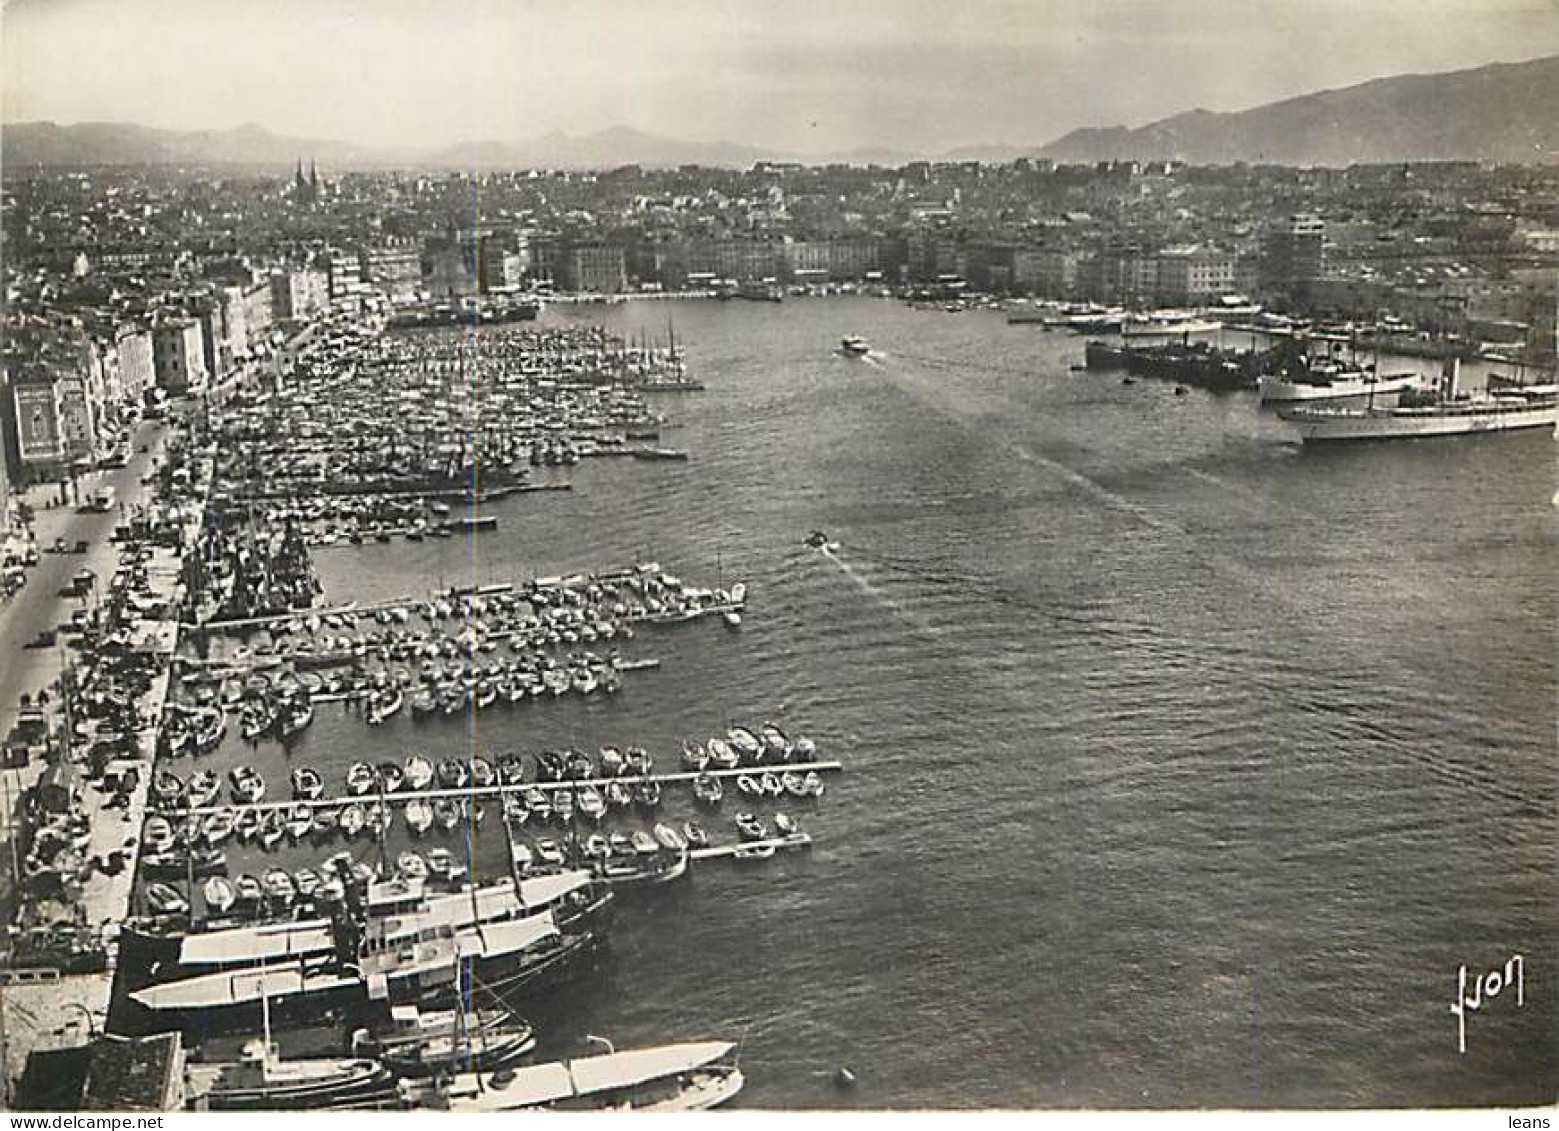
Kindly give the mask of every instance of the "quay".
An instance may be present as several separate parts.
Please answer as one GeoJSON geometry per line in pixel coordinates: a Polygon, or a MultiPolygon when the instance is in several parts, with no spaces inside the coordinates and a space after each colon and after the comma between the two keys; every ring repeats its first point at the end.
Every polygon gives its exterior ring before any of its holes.
{"type": "Polygon", "coordinates": [[[202,816],[224,811],[237,812],[252,809],[264,812],[307,806],[310,810],[335,808],[354,803],[375,807],[397,805],[416,800],[433,801],[443,799],[467,800],[497,797],[537,789],[548,791],[586,787],[602,788],[613,783],[625,785],[690,783],[701,776],[730,778],[762,772],[843,772],[843,762],[831,759],[802,763],[778,763],[732,768],[644,775],[632,775],[470,786],[424,790],[399,790],[392,793],[370,792],[342,797],[207,805],[198,807],[165,807],[154,810],[168,816],[202,816]]]}

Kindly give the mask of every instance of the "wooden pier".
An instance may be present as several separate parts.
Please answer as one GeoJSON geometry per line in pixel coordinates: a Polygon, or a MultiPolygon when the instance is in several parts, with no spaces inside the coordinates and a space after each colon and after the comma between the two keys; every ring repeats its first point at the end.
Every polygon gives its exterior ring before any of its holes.
{"type": "Polygon", "coordinates": [[[216,803],[198,807],[162,806],[153,810],[165,816],[202,816],[224,811],[240,812],[252,808],[263,812],[307,806],[310,810],[336,808],[353,803],[376,807],[404,804],[413,800],[434,801],[444,799],[467,800],[498,798],[536,788],[544,791],[573,790],[589,786],[601,789],[615,782],[631,787],[646,783],[667,784],[689,783],[701,776],[728,778],[766,773],[842,772],[843,764],[837,760],[820,760],[803,763],[774,763],[756,766],[644,775],[633,775],[487,785],[387,792],[372,791],[361,794],[306,800],[216,803]]]}

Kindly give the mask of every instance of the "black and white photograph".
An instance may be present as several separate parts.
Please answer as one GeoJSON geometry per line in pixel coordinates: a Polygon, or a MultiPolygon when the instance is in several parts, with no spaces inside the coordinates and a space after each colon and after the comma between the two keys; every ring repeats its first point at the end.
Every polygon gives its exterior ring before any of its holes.
{"type": "Polygon", "coordinates": [[[1496,1127],[1550,1127],[1559,1065],[1559,0],[6,0],[0,28],[0,1112],[197,1113],[804,1112],[1335,1113],[1451,1111],[1496,1127]]]}

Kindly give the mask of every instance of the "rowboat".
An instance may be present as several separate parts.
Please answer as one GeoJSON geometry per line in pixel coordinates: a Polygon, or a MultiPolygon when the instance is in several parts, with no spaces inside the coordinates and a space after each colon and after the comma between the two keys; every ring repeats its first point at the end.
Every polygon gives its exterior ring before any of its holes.
{"type": "Polygon", "coordinates": [[[208,878],[202,888],[202,892],[206,908],[219,914],[227,912],[236,902],[237,892],[232,882],[222,876],[213,876],[208,878]]]}
{"type": "Polygon", "coordinates": [[[314,800],[321,796],[323,789],[323,781],[318,772],[309,767],[298,767],[291,772],[291,782],[293,793],[295,798],[306,800],[314,800]]]}
{"type": "Polygon", "coordinates": [[[701,826],[694,822],[688,820],[682,827],[682,832],[687,843],[692,848],[700,848],[707,847],[709,840],[708,834],[701,826]]]}
{"type": "Polygon", "coordinates": [[[433,822],[434,816],[432,808],[426,800],[414,799],[405,804],[405,817],[408,825],[416,835],[420,835],[426,832],[433,822]]]}
{"type": "Polygon", "coordinates": [[[663,823],[657,823],[652,830],[655,839],[665,848],[674,852],[681,852],[688,847],[685,837],[670,825],[663,823]]]}
{"type": "Polygon", "coordinates": [[[403,771],[399,764],[387,761],[380,763],[376,769],[376,774],[378,786],[383,792],[390,793],[400,789],[405,779],[403,771]]]}
{"type": "Polygon", "coordinates": [[[749,840],[762,840],[767,836],[766,831],[761,821],[750,813],[743,812],[736,815],[735,823],[742,837],[749,840]]]}
{"type": "Polygon", "coordinates": [[[723,787],[719,779],[707,774],[702,774],[693,780],[693,789],[696,800],[705,805],[718,805],[723,797],[723,787]]]}
{"type": "Polygon", "coordinates": [[[347,774],[346,781],[347,788],[350,794],[359,796],[367,793],[376,787],[376,775],[373,769],[367,762],[357,761],[352,764],[347,774]]]}
{"type": "Polygon", "coordinates": [[[436,819],[441,828],[447,831],[452,831],[460,822],[462,815],[462,810],[459,802],[449,798],[438,798],[433,803],[433,811],[436,819]]]}
{"type": "Polygon", "coordinates": [[[414,881],[427,878],[429,870],[428,865],[419,854],[409,850],[400,854],[397,859],[397,872],[403,878],[414,881]]]}
{"type": "Polygon", "coordinates": [[[190,907],[180,892],[169,884],[159,882],[148,885],[145,892],[146,902],[153,912],[160,915],[186,914],[190,907]]]}
{"type": "Polygon", "coordinates": [[[313,815],[309,806],[305,804],[300,803],[294,805],[287,810],[286,829],[288,836],[295,840],[307,835],[313,826],[313,815]]]}
{"type": "Polygon", "coordinates": [[[709,751],[703,748],[703,743],[695,743],[694,739],[689,738],[683,740],[683,766],[689,769],[702,769],[709,765],[709,751]]]}
{"type": "Polygon", "coordinates": [[[593,821],[599,822],[606,813],[606,803],[601,793],[594,786],[585,786],[578,791],[577,799],[579,811],[593,821]]]}
{"type": "Polygon", "coordinates": [[[367,820],[367,815],[362,805],[354,802],[344,807],[338,820],[338,827],[343,834],[349,837],[357,836],[363,829],[367,820]]]}
{"type": "Polygon", "coordinates": [[[432,762],[420,755],[414,755],[406,761],[404,779],[408,788],[415,791],[419,791],[427,789],[433,781],[435,771],[432,762]]]}

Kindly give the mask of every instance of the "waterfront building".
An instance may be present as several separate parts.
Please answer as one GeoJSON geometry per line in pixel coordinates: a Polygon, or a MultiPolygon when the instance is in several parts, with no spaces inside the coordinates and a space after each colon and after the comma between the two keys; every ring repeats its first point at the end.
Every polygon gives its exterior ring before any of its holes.
{"type": "Polygon", "coordinates": [[[202,326],[199,320],[184,315],[172,315],[164,318],[155,325],[153,332],[153,355],[157,386],[172,395],[199,391],[204,388],[209,375],[206,365],[202,326]]]}
{"type": "Polygon", "coordinates": [[[1263,242],[1260,290],[1263,297],[1285,303],[1301,306],[1310,302],[1312,289],[1325,273],[1326,260],[1325,247],[1326,225],[1317,215],[1303,213],[1293,215],[1269,229],[1263,242]]]}
{"type": "Polygon", "coordinates": [[[146,391],[157,383],[152,332],[147,327],[131,324],[119,327],[115,337],[114,347],[118,360],[119,383],[122,397],[128,402],[137,404],[143,401],[146,391]]]}
{"type": "Polygon", "coordinates": [[[604,243],[571,243],[560,249],[554,271],[554,279],[557,285],[566,290],[589,293],[617,293],[626,289],[626,268],[624,252],[620,246],[604,243]]]}
{"type": "Polygon", "coordinates": [[[1188,245],[1166,249],[1159,255],[1157,265],[1157,282],[1158,300],[1166,304],[1181,305],[1202,304],[1235,291],[1235,260],[1233,254],[1198,245],[1188,245]]]}

